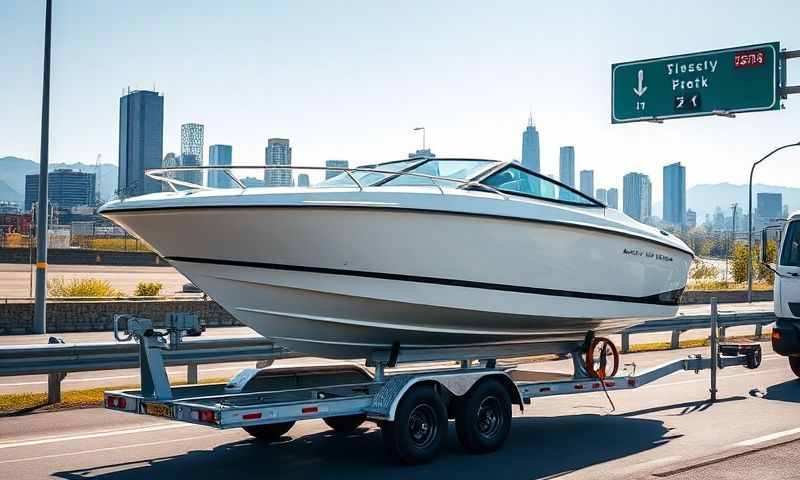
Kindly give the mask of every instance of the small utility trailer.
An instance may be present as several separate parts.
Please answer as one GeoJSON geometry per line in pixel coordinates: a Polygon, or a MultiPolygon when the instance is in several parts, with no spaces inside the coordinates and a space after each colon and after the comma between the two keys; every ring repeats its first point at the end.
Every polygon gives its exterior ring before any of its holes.
{"type": "Polygon", "coordinates": [[[525,355],[524,345],[489,349],[463,348],[456,351],[404,350],[400,345],[366,360],[372,370],[353,364],[335,364],[286,368],[247,368],[224,384],[170,386],[161,355],[162,350],[178,343],[182,335],[200,330],[195,317],[174,316],[166,329],[155,329],[151,320],[122,315],[115,318],[115,335],[118,339],[135,338],[140,344],[141,390],[105,391],[105,407],[112,410],[155,416],[222,429],[241,428],[259,439],[276,440],[288,432],[296,421],[320,418],[336,432],[352,432],[368,419],[379,424],[387,451],[401,463],[414,464],[432,460],[444,445],[449,419],[454,418],[459,441],[469,451],[478,453],[496,450],[504,443],[510,430],[512,404],[521,408],[537,397],[634,389],[678,371],[712,370],[712,399],[715,394],[716,369],[737,365],[756,369],[761,363],[760,344],[716,344],[716,327],[712,325],[710,359],[695,354],[636,374],[616,376],[619,360],[614,345],[606,339],[587,337],[585,342],[577,342],[572,353],[574,375],[533,372],[498,366],[495,360],[525,355]],[[403,363],[423,364],[421,369],[390,374],[383,370],[403,363]],[[424,369],[425,362],[453,361],[451,369],[433,366],[424,369]]]}

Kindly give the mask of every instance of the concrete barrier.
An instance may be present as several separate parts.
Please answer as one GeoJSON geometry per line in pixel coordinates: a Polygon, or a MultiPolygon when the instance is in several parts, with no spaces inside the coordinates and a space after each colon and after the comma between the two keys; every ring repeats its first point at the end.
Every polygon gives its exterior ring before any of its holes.
{"type": "MultiPolygon", "coordinates": [[[[170,266],[164,259],[152,252],[136,252],[91,250],[77,249],[48,249],[48,263],[55,265],[108,265],[131,266],[170,266]]],[[[32,252],[25,248],[0,248],[0,263],[25,264],[30,263],[31,255],[35,261],[36,255],[35,248],[32,252]]]]}
{"type": "MultiPolygon", "coordinates": [[[[103,331],[111,331],[113,327],[113,315],[118,314],[133,314],[137,316],[152,319],[157,322],[163,321],[168,313],[196,313],[209,326],[238,326],[242,325],[214,301],[196,298],[192,299],[146,300],[57,301],[47,301],[47,325],[48,333],[103,331]]],[[[0,303],[0,334],[31,334],[34,304],[28,300],[18,302],[0,303]]]]}

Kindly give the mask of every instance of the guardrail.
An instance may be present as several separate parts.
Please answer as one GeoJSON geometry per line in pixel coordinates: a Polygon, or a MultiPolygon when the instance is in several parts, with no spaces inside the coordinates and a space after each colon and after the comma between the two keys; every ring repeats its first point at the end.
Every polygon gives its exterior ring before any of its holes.
{"type": "MultiPolygon", "coordinates": [[[[695,329],[710,329],[710,315],[682,315],[672,319],[648,321],[628,328],[621,332],[621,353],[628,353],[630,349],[630,335],[640,333],[663,332],[672,332],[670,346],[673,350],[679,348],[679,340],[681,333],[695,329]]],[[[755,329],[755,336],[761,336],[763,327],[777,321],[773,311],[763,311],[761,312],[733,313],[722,313],[718,314],[719,336],[720,340],[724,340],[727,328],[736,326],[753,325],[755,329]]]]}
{"type": "MultiPolygon", "coordinates": [[[[51,337],[50,344],[42,345],[9,346],[0,348],[0,376],[48,374],[48,403],[58,403],[61,399],[61,382],[67,373],[73,372],[139,368],[139,347],[137,343],[104,343],[66,344],[55,337],[51,337]]],[[[197,383],[197,367],[201,364],[247,361],[269,361],[279,358],[285,358],[293,356],[287,349],[275,345],[262,337],[183,341],[173,349],[164,350],[163,355],[166,366],[187,365],[187,383],[197,383]]]]}

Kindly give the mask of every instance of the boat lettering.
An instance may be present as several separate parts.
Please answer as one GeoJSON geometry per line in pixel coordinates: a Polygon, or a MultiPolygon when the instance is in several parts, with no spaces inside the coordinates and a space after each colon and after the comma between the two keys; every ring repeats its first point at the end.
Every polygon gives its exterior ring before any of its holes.
{"type": "Polygon", "coordinates": [[[653,252],[651,251],[644,251],[637,249],[623,248],[623,255],[642,256],[648,258],[652,258],[656,260],[668,262],[674,261],[673,257],[671,256],[653,252]]]}

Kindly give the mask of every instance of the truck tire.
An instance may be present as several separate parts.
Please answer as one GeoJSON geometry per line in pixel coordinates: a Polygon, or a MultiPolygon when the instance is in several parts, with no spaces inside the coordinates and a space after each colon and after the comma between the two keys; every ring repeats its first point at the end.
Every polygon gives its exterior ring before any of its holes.
{"type": "Polygon", "coordinates": [[[438,454],[445,444],[448,426],[447,413],[441,399],[431,385],[420,385],[412,388],[404,394],[397,408],[394,421],[383,422],[382,433],[385,448],[391,456],[402,463],[410,465],[429,462],[438,454]]]}
{"type": "Polygon", "coordinates": [[[500,448],[508,437],[511,423],[511,400],[507,391],[497,380],[489,378],[477,384],[473,389],[458,400],[455,406],[455,416],[457,437],[464,448],[473,453],[484,453],[494,451],[500,448]]]}
{"type": "Polygon", "coordinates": [[[356,430],[366,419],[366,414],[357,414],[353,415],[330,417],[324,418],[323,421],[333,430],[338,433],[350,433],[356,430]]]}
{"type": "Polygon", "coordinates": [[[788,356],[790,366],[794,374],[799,378],[800,378],[800,356],[790,356],[789,358],[788,356]]]}
{"type": "Polygon", "coordinates": [[[291,429],[296,422],[293,421],[288,422],[269,424],[246,426],[242,427],[246,432],[260,440],[269,441],[275,441],[279,439],[291,429]]]}

